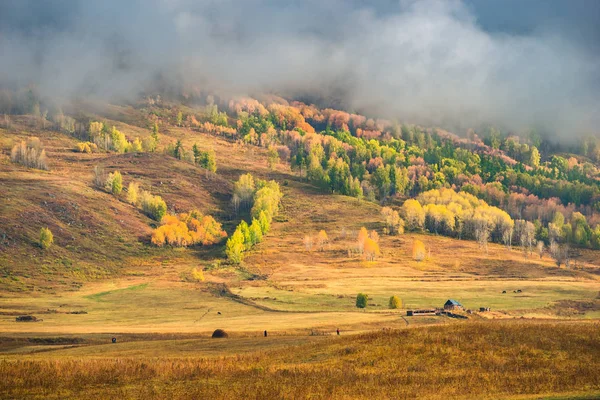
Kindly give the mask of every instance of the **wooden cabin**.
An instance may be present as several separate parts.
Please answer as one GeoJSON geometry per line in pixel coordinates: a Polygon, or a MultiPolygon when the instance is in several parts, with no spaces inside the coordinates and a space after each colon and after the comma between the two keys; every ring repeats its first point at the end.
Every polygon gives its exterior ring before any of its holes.
{"type": "Polygon", "coordinates": [[[465,308],[457,301],[452,299],[449,299],[444,305],[444,310],[461,310],[465,308]]]}

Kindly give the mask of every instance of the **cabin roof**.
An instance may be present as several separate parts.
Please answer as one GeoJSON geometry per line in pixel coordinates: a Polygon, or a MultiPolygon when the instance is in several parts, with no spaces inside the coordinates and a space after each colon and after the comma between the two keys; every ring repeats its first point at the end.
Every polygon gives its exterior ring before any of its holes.
{"type": "Polygon", "coordinates": [[[445,304],[445,305],[462,306],[458,301],[451,299],[449,299],[445,304]]]}

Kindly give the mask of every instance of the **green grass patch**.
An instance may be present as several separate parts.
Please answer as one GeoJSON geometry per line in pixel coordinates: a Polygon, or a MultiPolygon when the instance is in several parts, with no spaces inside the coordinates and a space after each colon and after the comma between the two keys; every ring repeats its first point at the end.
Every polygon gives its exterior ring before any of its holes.
{"type": "Polygon", "coordinates": [[[104,296],[127,291],[133,291],[142,290],[146,288],[149,284],[150,283],[143,283],[145,284],[134,285],[126,288],[120,289],[116,289],[114,290],[101,292],[90,295],[85,296],[83,297],[91,300],[100,302],[104,296]]]}

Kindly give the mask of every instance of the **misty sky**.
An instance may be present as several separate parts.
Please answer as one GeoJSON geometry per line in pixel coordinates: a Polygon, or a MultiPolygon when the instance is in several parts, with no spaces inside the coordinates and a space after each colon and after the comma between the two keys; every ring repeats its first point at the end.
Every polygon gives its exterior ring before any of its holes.
{"type": "Polygon", "coordinates": [[[582,134],[598,134],[600,118],[600,0],[424,0],[416,1],[318,0],[290,1],[278,0],[95,0],[3,0],[0,4],[0,85],[13,87],[35,82],[43,92],[67,96],[84,93],[110,97],[136,96],[160,76],[175,87],[189,85],[236,94],[270,91],[286,96],[320,100],[403,121],[446,126],[459,130],[490,123],[517,130],[533,127],[565,137],[582,134]]]}

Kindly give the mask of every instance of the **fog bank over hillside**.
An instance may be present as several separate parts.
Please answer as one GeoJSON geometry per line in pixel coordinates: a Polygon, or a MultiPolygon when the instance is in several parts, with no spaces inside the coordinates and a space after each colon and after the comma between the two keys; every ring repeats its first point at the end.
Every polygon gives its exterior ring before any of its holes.
{"type": "MultiPolygon", "coordinates": [[[[558,23],[560,15],[549,21],[519,20],[518,29],[502,29],[502,20],[491,29],[485,28],[492,19],[483,1],[383,1],[374,6],[365,1],[329,1],[207,0],[57,1],[9,0],[0,4],[0,84],[16,86],[36,82],[44,93],[69,95],[134,96],[160,75],[174,86],[192,85],[239,94],[269,90],[283,95],[330,99],[347,107],[412,122],[464,128],[490,122],[513,130],[535,126],[564,138],[597,132],[600,125],[600,57],[589,35],[598,34],[598,30],[582,30],[583,39],[572,32],[578,24],[558,23]]],[[[598,8],[586,0],[568,2],[584,11],[569,16],[597,18],[598,8]]],[[[522,16],[538,15],[528,9],[522,16]]],[[[589,21],[581,20],[579,25],[589,27],[589,21]]],[[[515,22],[520,9],[515,7],[515,22]]]]}

